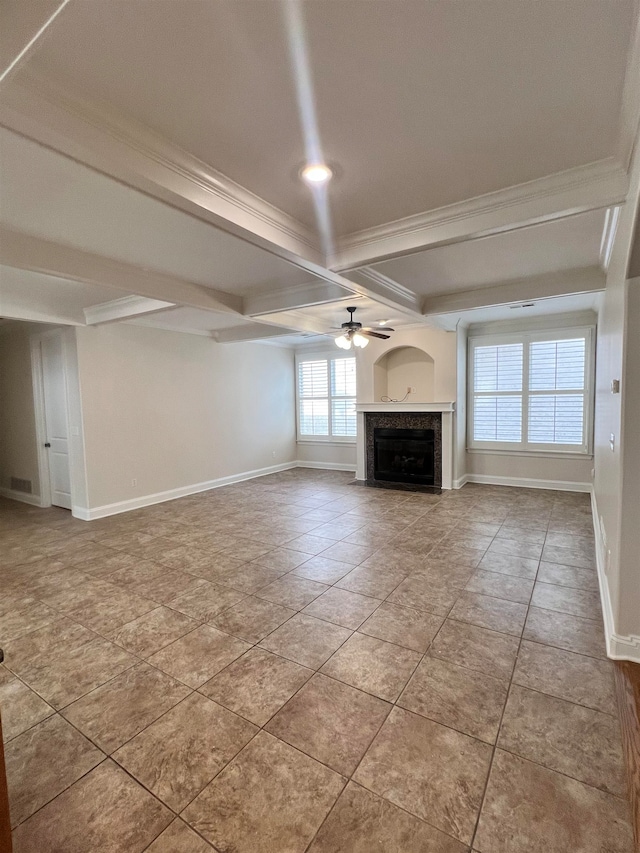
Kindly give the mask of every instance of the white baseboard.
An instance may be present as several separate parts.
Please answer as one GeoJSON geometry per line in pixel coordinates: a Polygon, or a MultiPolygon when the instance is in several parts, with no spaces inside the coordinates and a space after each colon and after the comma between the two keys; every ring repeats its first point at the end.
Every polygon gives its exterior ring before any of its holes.
{"type": "Polygon", "coordinates": [[[168,501],[235,483],[298,467],[298,462],[289,462],[241,473],[144,496],[93,508],[73,506],[72,515],[79,519],[89,521],[125,512],[168,501]]]}
{"type": "Polygon", "coordinates": [[[323,462],[318,462],[299,460],[295,463],[297,467],[315,469],[320,469],[353,472],[355,476],[355,464],[323,462]]]}
{"type": "Polygon", "coordinates": [[[459,489],[463,487],[469,480],[469,476],[466,474],[461,477],[457,479],[453,480],[453,489],[459,489]]]}
{"type": "Polygon", "coordinates": [[[39,507],[41,507],[41,497],[38,495],[30,494],[13,490],[8,488],[0,487],[0,496],[6,498],[39,507]]]}
{"type": "Polygon", "coordinates": [[[601,603],[603,615],[605,638],[608,658],[632,661],[640,664],[640,636],[616,634],[615,623],[606,570],[607,560],[607,554],[600,525],[600,520],[595,493],[592,487],[591,492],[591,504],[595,539],[596,561],[601,603]]]}
{"type": "Polygon", "coordinates": [[[591,483],[586,483],[567,481],[526,478],[473,474],[468,474],[465,481],[472,483],[534,489],[542,489],[563,491],[584,492],[591,493],[591,483]]]}

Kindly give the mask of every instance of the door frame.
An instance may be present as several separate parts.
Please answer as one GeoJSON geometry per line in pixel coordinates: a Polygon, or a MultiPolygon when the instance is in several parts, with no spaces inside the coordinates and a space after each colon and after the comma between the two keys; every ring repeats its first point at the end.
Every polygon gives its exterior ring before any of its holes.
{"type": "MultiPolygon", "coordinates": [[[[47,439],[46,419],[44,389],[44,376],[41,343],[48,338],[59,337],[62,345],[64,379],[66,399],[65,415],[69,448],[71,444],[69,409],[69,388],[66,344],[62,329],[56,329],[32,334],[30,339],[33,391],[39,477],[40,483],[40,507],[52,507],[52,502],[49,458],[44,445],[47,439]]],[[[68,455],[69,472],[71,488],[72,509],[75,503],[74,498],[74,474],[70,451],[68,455]]]]}

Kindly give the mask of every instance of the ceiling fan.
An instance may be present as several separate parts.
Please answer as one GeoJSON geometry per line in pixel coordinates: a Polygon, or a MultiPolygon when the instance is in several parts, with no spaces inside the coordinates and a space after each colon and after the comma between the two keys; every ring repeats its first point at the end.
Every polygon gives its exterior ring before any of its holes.
{"type": "MultiPolygon", "coordinates": [[[[367,327],[363,327],[361,323],[354,321],[353,317],[356,307],[347,307],[346,309],[350,315],[349,321],[341,324],[342,334],[338,336],[335,340],[337,346],[343,349],[350,349],[352,345],[364,348],[368,343],[367,337],[371,337],[383,339],[389,339],[390,335],[379,332],[367,327]]],[[[391,332],[395,330],[385,326],[385,331],[391,332]]]]}

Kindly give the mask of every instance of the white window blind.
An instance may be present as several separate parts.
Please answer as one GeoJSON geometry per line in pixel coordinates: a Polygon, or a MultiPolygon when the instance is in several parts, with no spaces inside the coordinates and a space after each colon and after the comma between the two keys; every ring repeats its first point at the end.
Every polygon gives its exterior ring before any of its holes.
{"type": "Polygon", "coordinates": [[[356,436],[356,369],[355,356],[301,359],[298,363],[298,429],[300,438],[352,438],[356,436]]]}
{"type": "Polygon", "coordinates": [[[591,403],[589,377],[592,331],[587,329],[580,331],[531,334],[500,339],[474,338],[470,339],[470,422],[469,427],[470,447],[535,451],[549,449],[588,453],[591,403]]]}

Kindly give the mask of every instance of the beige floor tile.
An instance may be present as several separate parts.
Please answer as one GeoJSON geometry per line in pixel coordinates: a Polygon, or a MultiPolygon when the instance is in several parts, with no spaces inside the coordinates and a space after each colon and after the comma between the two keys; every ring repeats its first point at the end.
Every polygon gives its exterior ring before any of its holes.
{"type": "Polygon", "coordinates": [[[324,592],[329,586],[289,574],[259,590],[256,596],[295,610],[300,610],[324,592]]]}
{"type": "Polygon", "coordinates": [[[424,653],[444,621],[444,617],[407,607],[383,602],[377,609],[359,628],[359,632],[415,651],[424,653]]]}
{"type": "Polygon", "coordinates": [[[626,798],[626,782],[619,723],[615,717],[513,684],[503,718],[498,745],[505,750],[623,798],[626,798]]]}
{"type": "Polygon", "coordinates": [[[174,815],[154,797],[135,782],[121,769],[109,760],[94,769],[22,824],[13,834],[14,853],[86,853],[96,851],[103,853],[142,853],[153,839],[171,822],[174,815]]]}
{"type": "Polygon", "coordinates": [[[8,642],[4,645],[5,667],[18,674],[25,666],[35,663],[42,658],[48,658],[53,655],[65,653],[91,641],[96,639],[96,634],[68,618],[64,617],[19,638],[8,642]]]}
{"type": "Polygon", "coordinates": [[[103,753],[73,727],[58,715],[54,715],[15,738],[6,745],[5,754],[11,821],[13,827],[17,826],[98,764],[104,759],[103,753]]]}
{"type": "Polygon", "coordinates": [[[325,592],[304,609],[304,613],[342,626],[347,628],[356,629],[371,615],[381,602],[377,599],[333,587],[325,592]]]}
{"type": "Polygon", "coordinates": [[[472,576],[464,588],[468,591],[527,605],[529,603],[534,586],[534,581],[524,578],[506,575],[501,573],[478,570],[472,576]]]}
{"type": "Polygon", "coordinates": [[[132,585],[131,590],[142,596],[150,599],[158,603],[165,604],[180,596],[193,591],[206,584],[204,579],[182,572],[166,570],[163,574],[151,580],[132,585]]]}
{"type": "Polygon", "coordinates": [[[512,539],[506,538],[501,538],[493,541],[489,547],[486,557],[490,558],[497,554],[523,557],[527,559],[539,560],[544,546],[540,543],[527,542],[517,538],[512,539]]]}
{"type": "Polygon", "coordinates": [[[176,812],[181,811],[248,742],[258,730],[254,725],[198,693],[194,693],[162,716],[114,753],[114,759],[161,800],[176,812]],[[162,761],[158,761],[158,754],[162,754],[162,761]]]}
{"type": "Polygon", "coordinates": [[[215,581],[221,586],[226,587],[247,594],[252,594],[274,582],[284,574],[280,569],[267,568],[254,563],[245,563],[239,567],[218,576],[215,581]]]}
{"type": "Polygon", "coordinates": [[[168,674],[173,676],[194,689],[198,687],[250,648],[250,645],[241,640],[226,634],[208,625],[201,626],[172,643],[150,657],[149,662],[168,674]]]}
{"type": "Polygon", "coordinates": [[[602,658],[606,658],[606,650],[602,620],[594,620],[584,619],[555,611],[546,610],[530,606],[523,635],[525,639],[579,653],[602,658]]]}
{"type": "Polygon", "coordinates": [[[310,668],[317,669],[350,637],[351,631],[340,626],[302,614],[297,614],[260,642],[260,646],[266,649],[310,668]]]}
{"type": "Polygon", "coordinates": [[[368,566],[362,565],[355,568],[336,583],[337,587],[361,594],[383,599],[387,597],[406,577],[408,573],[401,569],[384,568],[379,566],[368,566]]]}
{"type": "Polygon", "coordinates": [[[247,652],[202,686],[200,692],[227,708],[259,726],[263,726],[313,674],[313,670],[259,648],[254,648],[247,652]]]}
{"type": "Polygon", "coordinates": [[[530,580],[535,579],[538,570],[539,560],[524,557],[493,552],[488,552],[480,562],[478,567],[480,570],[512,576],[526,578],[530,580]]]}
{"type": "Polygon", "coordinates": [[[513,853],[520,850],[529,853],[567,853],[574,850],[583,853],[634,853],[628,802],[560,774],[497,749],[493,764],[474,846],[479,853],[513,853]]]}
{"type": "Polygon", "coordinates": [[[263,731],[221,772],[184,812],[183,818],[217,848],[235,853],[303,853],[343,788],[345,780],[333,771],[263,731]]]}
{"type": "Polygon", "coordinates": [[[169,601],[169,607],[194,619],[207,622],[219,613],[240,602],[245,595],[241,592],[212,584],[208,583],[169,601]]]}
{"type": "Polygon", "coordinates": [[[363,634],[355,633],[330,659],[322,668],[322,672],[359,689],[391,702],[397,699],[420,660],[420,653],[363,634]]]}
{"type": "Polygon", "coordinates": [[[27,684],[55,708],[60,709],[134,665],[138,660],[119,647],[105,640],[97,638],[75,648],[56,654],[42,655],[31,663],[25,664],[17,673],[27,684]]]}
{"type": "Polygon", "coordinates": [[[281,606],[249,595],[238,604],[220,613],[211,620],[211,624],[224,632],[245,640],[250,643],[257,643],[266,636],[289,619],[296,611],[281,606]]]}
{"type": "Polygon", "coordinates": [[[340,580],[354,568],[353,564],[337,561],[320,554],[309,558],[294,570],[291,574],[295,576],[302,577],[319,582],[327,584],[333,584],[340,580]]]}
{"type": "Polygon", "coordinates": [[[213,848],[182,821],[176,818],[146,850],[145,853],[212,853],[213,848]]]}
{"type": "Polygon", "coordinates": [[[297,550],[292,550],[285,548],[276,548],[258,557],[253,562],[264,567],[277,570],[283,573],[293,570],[306,560],[307,556],[303,553],[297,550]]]}
{"type": "Polygon", "coordinates": [[[120,627],[109,634],[109,639],[129,652],[143,658],[147,657],[194,629],[198,623],[182,613],[167,607],[161,606],[120,627]]]}
{"type": "Polygon", "coordinates": [[[459,590],[456,585],[445,579],[421,575],[412,575],[401,582],[388,597],[389,603],[412,607],[439,615],[446,616],[459,594],[459,590]]]}
{"type": "Polygon", "coordinates": [[[388,801],[366,790],[353,782],[349,782],[309,849],[309,853],[385,853],[467,853],[467,847],[388,801]]]}
{"type": "Polygon", "coordinates": [[[466,844],[470,843],[481,804],[491,758],[491,746],[415,714],[396,708],[391,713],[353,776],[355,781],[466,844]]]}
{"type": "Polygon", "coordinates": [[[448,617],[459,621],[511,635],[520,636],[523,630],[527,614],[527,609],[526,605],[495,598],[466,591],[462,591],[448,617]]]}
{"type": "Polygon", "coordinates": [[[545,545],[542,555],[542,560],[588,569],[595,569],[595,551],[593,547],[582,548],[575,546],[569,548],[548,544],[545,545]]]}
{"type": "Polygon", "coordinates": [[[107,599],[72,611],[69,616],[89,629],[105,636],[114,630],[157,607],[157,602],[140,596],[123,589],[107,599]]]}
{"type": "Polygon", "coordinates": [[[162,714],[187,696],[190,691],[186,686],[153,667],[141,663],[84,696],[64,709],[63,716],[101,748],[105,752],[109,754],[145,728],[162,714]]]}
{"type": "Polygon", "coordinates": [[[531,601],[531,605],[549,610],[553,610],[584,618],[597,619],[601,616],[600,598],[597,592],[538,582],[535,586],[531,601]]]}
{"type": "Polygon", "coordinates": [[[548,646],[523,640],[513,678],[514,683],[583,705],[612,715],[616,715],[616,704],[613,679],[613,664],[607,660],[601,660],[548,646]]]}
{"type": "Polygon", "coordinates": [[[340,541],[335,543],[323,552],[324,556],[343,562],[350,563],[357,565],[361,563],[371,555],[376,548],[368,545],[361,545],[348,543],[344,541],[340,541]]]}
{"type": "Polygon", "coordinates": [[[388,703],[320,674],[315,674],[287,703],[270,721],[266,727],[267,731],[347,777],[351,775],[391,709],[388,703]]]}
{"type": "Polygon", "coordinates": [[[597,573],[594,569],[585,569],[553,563],[544,562],[541,562],[537,580],[544,583],[553,584],[581,589],[590,590],[596,592],[599,590],[597,573]]]}
{"type": "Polygon", "coordinates": [[[428,651],[429,656],[443,660],[508,681],[511,677],[518,649],[518,639],[501,633],[447,619],[428,651]]]}
{"type": "Polygon", "coordinates": [[[3,739],[5,743],[54,713],[54,709],[5,668],[0,666],[0,709],[2,713],[2,729],[3,739]]]}
{"type": "Polygon", "coordinates": [[[38,629],[60,618],[60,614],[55,610],[40,602],[34,601],[23,608],[7,612],[0,617],[0,642],[5,643],[10,640],[14,639],[38,629]]]}
{"type": "Polygon", "coordinates": [[[397,702],[401,707],[489,743],[495,743],[504,706],[507,698],[508,686],[505,682],[482,673],[446,661],[425,657],[416,670],[397,702]]]}

